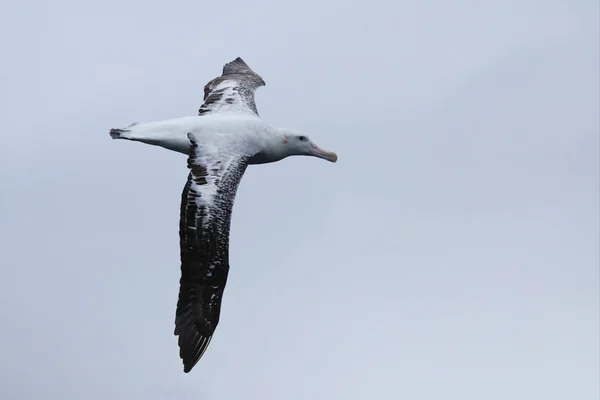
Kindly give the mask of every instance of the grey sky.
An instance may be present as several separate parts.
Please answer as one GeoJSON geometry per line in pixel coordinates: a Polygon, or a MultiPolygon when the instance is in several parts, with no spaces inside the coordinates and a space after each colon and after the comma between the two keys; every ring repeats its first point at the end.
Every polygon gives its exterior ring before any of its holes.
{"type": "Polygon", "coordinates": [[[367,1],[351,7],[346,1],[256,2],[184,2],[162,3],[108,1],[91,4],[61,1],[5,4],[1,17],[0,139],[0,396],[4,399],[412,399],[492,399],[597,400],[599,396],[599,34],[597,1],[367,1]],[[339,154],[338,164],[298,157],[275,164],[248,168],[238,192],[232,222],[231,267],[219,326],[206,354],[190,374],[183,374],[173,329],[179,277],[178,221],[180,194],[187,176],[185,156],[142,144],[110,140],[108,129],[128,124],[195,114],[201,103],[203,85],[239,55],[267,81],[256,95],[260,116],[277,126],[299,128],[318,144],[339,154]]]}

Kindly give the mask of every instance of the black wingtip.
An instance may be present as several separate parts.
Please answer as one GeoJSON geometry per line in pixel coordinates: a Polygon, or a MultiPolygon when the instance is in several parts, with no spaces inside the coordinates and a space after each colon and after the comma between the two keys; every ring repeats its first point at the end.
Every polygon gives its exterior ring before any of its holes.
{"type": "Polygon", "coordinates": [[[239,73],[243,71],[250,71],[254,72],[252,70],[248,65],[241,57],[238,57],[232,61],[229,62],[223,66],[222,76],[223,75],[227,75],[232,74],[239,73]]]}

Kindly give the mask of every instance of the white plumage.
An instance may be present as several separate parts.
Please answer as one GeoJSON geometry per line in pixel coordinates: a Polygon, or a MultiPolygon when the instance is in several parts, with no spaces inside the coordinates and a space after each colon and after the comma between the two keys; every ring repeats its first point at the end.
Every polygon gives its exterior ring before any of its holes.
{"type": "Polygon", "coordinates": [[[274,128],[260,118],[255,104],[254,93],[257,88],[265,85],[264,80],[249,67],[240,57],[223,66],[223,74],[207,83],[204,89],[204,102],[199,110],[199,115],[145,123],[136,123],[122,129],[110,129],[111,138],[137,141],[157,146],[188,155],[189,177],[182,194],[180,225],[181,272],[180,289],[175,321],[175,334],[179,336],[178,342],[185,372],[189,372],[206,351],[219,320],[221,302],[229,269],[229,232],[231,213],[238,185],[248,165],[274,162],[293,155],[315,156],[332,162],[337,162],[337,154],[320,149],[305,136],[293,130],[274,128]]]}

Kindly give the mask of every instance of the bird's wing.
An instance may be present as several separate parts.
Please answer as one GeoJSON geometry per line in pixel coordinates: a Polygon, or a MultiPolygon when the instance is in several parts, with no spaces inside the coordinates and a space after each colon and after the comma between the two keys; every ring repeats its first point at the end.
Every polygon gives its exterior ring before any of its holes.
{"type": "Polygon", "coordinates": [[[265,85],[265,81],[246,64],[240,57],[224,65],[222,75],[212,80],[205,85],[204,90],[204,101],[199,110],[199,116],[209,113],[226,112],[251,113],[258,116],[254,95],[257,88],[265,85]]]}
{"type": "Polygon", "coordinates": [[[248,164],[249,157],[230,148],[221,148],[199,144],[193,134],[188,134],[191,144],[191,151],[188,161],[188,167],[191,171],[182,194],[180,228],[181,273],[180,288],[175,321],[175,335],[179,335],[178,342],[185,373],[189,372],[203,355],[211,339],[219,320],[221,303],[229,269],[228,249],[231,212],[238,186],[248,164]]]}

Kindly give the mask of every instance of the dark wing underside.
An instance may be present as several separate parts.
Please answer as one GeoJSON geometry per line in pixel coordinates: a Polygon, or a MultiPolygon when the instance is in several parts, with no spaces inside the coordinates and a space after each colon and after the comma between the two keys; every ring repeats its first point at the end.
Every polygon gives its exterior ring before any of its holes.
{"type": "Polygon", "coordinates": [[[212,80],[205,85],[204,90],[204,101],[199,110],[199,116],[208,113],[222,112],[226,111],[244,113],[251,113],[258,115],[254,97],[255,91],[258,87],[265,86],[264,80],[249,67],[240,57],[224,65],[222,75],[212,80]]]}
{"type": "Polygon", "coordinates": [[[180,225],[181,270],[180,289],[175,321],[175,335],[179,336],[180,355],[184,365],[184,372],[189,372],[203,355],[219,322],[221,303],[229,269],[228,249],[231,212],[237,188],[247,166],[248,157],[239,155],[213,154],[196,143],[192,135],[188,135],[192,144],[192,150],[187,164],[191,171],[182,194],[180,225]]]}

